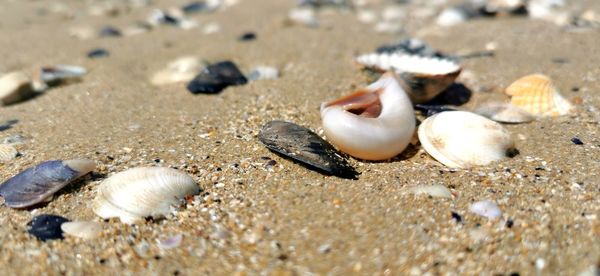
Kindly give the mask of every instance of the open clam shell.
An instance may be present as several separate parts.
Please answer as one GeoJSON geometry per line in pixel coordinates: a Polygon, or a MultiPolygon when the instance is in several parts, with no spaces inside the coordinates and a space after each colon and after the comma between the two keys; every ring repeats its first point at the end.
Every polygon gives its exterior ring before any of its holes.
{"type": "Polygon", "coordinates": [[[360,56],[355,59],[357,63],[367,68],[382,71],[393,71],[400,77],[410,97],[411,101],[415,104],[423,103],[432,99],[454,82],[462,70],[459,64],[451,60],[432,57],[427,57],[397,53],[373,53],[360,56]]]}
{"type": "Polygon", "coordinates": [[[174,169],[161,167],[141,167],[131,169],[116,174],[110,177],[100,184],[93,206],[93,211],[99,216],[105,219],[117,217],[123,222],[128,224],[132,224],[145,217],[154,217],[167,215],[170,211],[172,205],[179,205],[184,198],[189,195],[195,195],[201,192],[199,188],[191,177],[184,173],[174,169]]]}
{"type": "Polygon", "coordinates": [[[324,131],[327,139],[342,151],[358,158],[369,160],[384,160],[394,157],[399,154],[406,148],[414,133],[415,123],[415,116],[411,101],[393,75],[388,73],[383,75],[380,79],[367,87],[347,96],[321,105],[321,115],[324,131]]]}
{"type": "Polygon", "coordinates": [[[450,111],[437,114],[423,121],[418,130],[418,136],[421,143],[426,152],[443,164],[449,167],[456,168],[467,168],[486,165],[513,155],[517,152],[514,146],[514,142],[509,132],[500,124],[479,115],[473,113],[462,111],[450,111]]]}
{"type": "Polygon", "coordinates": [[[80,177],[92,171],[95,167],[95,163],[90,160],[80,159],[82,160],[68,160],[64,161],[56,160],[43,162],[33,167],[29,168],[4,182],[0,187],[0,194],[4,199],[7,206],[14,208],[24,208],[47,200],[56,192],[68,184],[80,177]]]}
{"type": "Polygon", "coordinates": [[[574,106],[562,96],[557,88],[549,77],[541,74],[533,74],[521,78],[516,81],[506,88],[505,93],[511,96],[511,104],[519,107],[537,116],[550,116],[554,117],[569,114],[574,110],[574,106]]]}

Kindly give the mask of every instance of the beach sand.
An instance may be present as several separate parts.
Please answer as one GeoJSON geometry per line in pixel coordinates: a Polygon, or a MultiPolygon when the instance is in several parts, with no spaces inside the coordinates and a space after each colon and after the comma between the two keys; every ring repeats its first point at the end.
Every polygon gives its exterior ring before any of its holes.
{"type": "MultiPolygon", "coordinates": [[[[285,17],[296,1],[245,0],[224,10],[191,16],[200,22],[199,29],[185,30],[166,25],[136,36],[80,40],[69,36],[69,27],[84,26],[99,28],[105,25],[121,27],[146,18],[152,8],[176,7],[185,1],[154,1],[152,5],[131,10],[114,17],[88,15],[86,1],[60,1],[76,16],[72,19],[50,9],[50,1],[3,1],[0,5],[0,72],[34,69],[42,65],[75,64],[90,70],[81,82],[52,88],[43,95],[19,104],[0,107],[0,121],[19,120],[11,128],[0,132],[0,139],[19,134],[27,139],[17,147],[22,156],[0,166],[0,179],[4,180],[31,166],[47,160],[86,158],[97,161],[99,167],[93,174],[62,189],[49,204],[23,210],[0,207],[0,265],[4,274],[57,274],[232,275],[356,274],[377,275],[434,274],[575,275],[597,265],[600,260],[600,59],[600,29],[571,31],[546,21],[517,17],[472,20],[449,28],[436,27],[432,19],[410,22],[404,34],[376,33],[370,24],[360,23],[353,12],[328,9],[319,12],[320,24],[316,29],[288,23],[285,17]],[[320,174],[270,152],[256,138],[262,125],[274,119],[291,121],[322,133],[318,105],[367,85],[370,79],[353,64],[353,57],[404,37],[418,37],[446,53],[463,53],[482,50],[490,41],[498,45],[494,56],[464,60],[463,68],[474,75],[468,107],[489,98],[498,98],[508,84],[527,74],[542,73],[551,77],[566,98],[578,103],[575,114],[505,127],[514,135],[520,155],[492,165],[470,169],[450,170],[431,158],[417,144],[392,161],[372,162],[350,159],[360,173],[359,180],[348,180],[320,174]],[[115,219],[103,221],[92,212],[91,203],[102,180],[114,173],[141,166],[170,166],[189,173],[203,190],[196,202],[168,217],[129,226],[115,219]],[[261,64],[280,68],[280,78],[231,87],[216,95],[192,95],[183,83],[157,87],[151,85],[148,78],[178,56],[195,55],[209,62],[232,60],[245,72],[261,64]],[[68,236],[63,240],[40,242],[27,233],[27,223],[37,214],[57,214],[72,220],[95,220],[105,227],[99,239],[83,240],[68,236]],[[469,212],[470,203],[486,199],[497,202],[504,215],[492,221],[469,212]],[[442,184],[454,193],[452,200],[410,194],[412,186],[442,184]],[[182,233],[183,243],[170,251],[158,248],[157,241],[182,233]],[[100,46],[110,51],[108,58],[88,59],[85,53],[100,46]],[[218,33],[204,35],[201,28],[212,21],[222,27],[218,33]],[[248,30],[257,33],[256,41],[240,42],[237,38],[248,30]],[[575,136],[584,141],[582,146],[570,142],[575,136]],[[460,223],[452,217],[452,211],[462,217],[460,223]],[[277,161],[273,167],[266,166],[270,159],[277,161]]],[[[600,5],[594,1],[582,1],[577,4],[600,13],[600,5]]]]}

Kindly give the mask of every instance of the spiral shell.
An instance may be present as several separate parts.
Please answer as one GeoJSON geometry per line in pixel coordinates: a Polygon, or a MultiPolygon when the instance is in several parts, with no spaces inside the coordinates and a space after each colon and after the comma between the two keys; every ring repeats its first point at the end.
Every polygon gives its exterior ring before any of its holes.
{"type": "Polygon", "coordinates": [[[574,110],[574,106],[562,96],[557,88],[549,77],[539,74],[533,74],[521,78],[516,81],[506,88],[505,93],[511,96],[511,103],[537,116],[552,116],[552,117],[570,114],[574,110]]]}
{"type": "Polygon", "coordinates": [[[128,224],[132,224],[145,217],[154,217],[167,215],[170,211],[172,205],[178,205],[186,196],[198,194],[201,191],[192,178],[186,174],[175,169],[160,167],[139,167],[115,174],[100,184],[93,206],[93,211],[99,216],[105,219],[115,217],[119,217],[121,221],[128,224]]]}

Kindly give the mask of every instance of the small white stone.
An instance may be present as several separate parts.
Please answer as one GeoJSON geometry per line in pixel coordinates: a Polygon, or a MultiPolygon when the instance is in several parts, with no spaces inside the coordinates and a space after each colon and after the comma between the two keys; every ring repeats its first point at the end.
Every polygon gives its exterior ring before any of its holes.
{"type": "Polygon", "coordinates": [[[437,184],[435,185],[424,185],[411,188],[410,190],[413,194],[417,195],[426,194],[432,197],[452,198],[452,194],[450,190],[446,187],[442,185],[437,184]]]}
{"type": "Polygon", "coordinates": [[[101,224],[91,221],[75,221],[71,222],[66,222],[61,225],[61,230],[65,233],[72,236],[84,239],[93,239],[99,236],[102,230],[101,224]]]}
{"type": "Polygon", "coordinates": [[[252,81],[261,80],[268,80],[277,79],[279,76],[279,71],[277,68],[268,66],[257,66],[248,73],[248,79],[252,81]]]}
{"type": "Polygon", "coordinates": [[[487,200],[482,200],[484,201],[480,201],[472,203],[470,207],[470,211],[478,215],[483,216],[489,219],[495,219],[501,217],[502,213],[500,209],[497,204],[491,201],[487,200]]]}
{"type": "Polygon", "coordinates": [[[33,90],[31,84],[31,78],[22,72],[11,72],[0,77],[0,105],[7,105],[15,103],[20,101],[27,97],[33,90]]]}
{"type": "Polygon", "coordinates": [[[445,27],[447,27],[459,24],[465,22],[468,18],[467,14],[462,10],[457,8],[450,8],[445,10],[438,16],[438,17],[436,21],[438,25],[445,27]]]}
{"type": "Polygon", "coordinates": [[[294,22],[302,24],[306,26],[313,27],[317,26],[318,24],[318,20],[316,14],[313,9],[307,8],[295,8],[289,11],[288,18],[294,22]]]}

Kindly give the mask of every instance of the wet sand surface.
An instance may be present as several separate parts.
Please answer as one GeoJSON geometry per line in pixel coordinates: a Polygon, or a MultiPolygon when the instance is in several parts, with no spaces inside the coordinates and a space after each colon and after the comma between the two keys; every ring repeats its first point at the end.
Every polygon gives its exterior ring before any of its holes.
{"type": "MultiPolygon", "coordinates": [[[[77,64],[90,70],[81,82],[53,88],[42,95],[22,103],[0,107],[0,121],[19,120],[11,128],[0,132],[0,139],[19,134],[27,139],[17,147],[22,156],[0,166],[0,179],[5,180],[28,167],[47,160],[85,158],[97,161],[99,167],[93,174],[62,189],[50,203],[25,210],[0,207],[0,264],[5,274],[145,274],[149,275],[246,274],[379,274],[392,275],[433,273],[466,274],[576,275],[600,262],[600,54],[600,29],[571,32],[549,22],[518,17],[473,20],[448,28],[435,27],[432,20],[412,22],[404,35],[373,32],[373,26],[360,23],[351,11],[325,10],[319,13],[320,25],[316,29],[285,22],[294,1],[243,0],[238,4],[213,13],[194,15],[201,27],[187,31],[165,25],[136,36],[79,40],[69,36],[68,29],[79,25],[121,27],[146,18],[151,9],[181,5],[183,1],[161,1],[111,17],[87,15],[88,2],[60,1],[79,16],[67,20],[58,13],[38,11],[50,5],[43,1],[5,1],[0,4],[0,71],[29,70],[47,64],[77,64]],[[467,59],[461,65],[476,78],[468,86],[473,93],[467,107],[501,95],[503,88],[524,75],[541,72],[551,77],[566,98],[578,103],[574,115],[542,119],[526,124],[504,125],[516,138],[519,156],[487,166],[461,170],[448,169],[431,158],[416,144],[391,161],[373,162],[350,159],[361,175],[358,180],[346,180],[314,172],[270,152],[256,138],[262,125],[274,119],[288,120],[322,133],[318,105],[368,84],[369,78],[352,63],[356,55],[373,51],[377,46],[410,36],[420,38],[446,53],[461,53],[482,50],[489,41],[498,44],[494,57],[467,59]],[[196,201],[168,217],[129,226],[115,219],[104,222],[92,212],[91,202],[101,181],[114,173],[138,166],[170,166],[189,173],[203,190],[196,201]],[[194,95],[186,91],[184,83],[157,87],[150,85],[149,76],[175,58],[192,54],[210,62],[233,60],[245,72],[260,64],[279,67],[282,77],[229,88],[217,95],[194,95]],[[83,240],[72,237],[43,243],[27,233],[27,223],[35,214],[58,214],[72,220],[96,220],[105,227],[99,239],[83,240]],[[492,221],[469,212],[470,203],[487,198],[497,202],[504,215],[492,221]],[[450,199],[416,196],[408,191],[414,186],[442,183],[455,195],[450,199]],[[160,250],[156,241],[182,233],[183,244],[171,250],[160,250]],[[108,58],[88,59],[85,53],[100,46],[110,51],[108,58]],[[204,35],[200,28],[211,21],[221,25],[220,32],[204,35]],[[241,42],[236,39],[247,30],[258,34],[255,41],[241,42]],[[585,143],[577,146],[570,140],[575,136],[585,143]],[[270,159],[276,160],[275,166],[266,166],[270,159]],[[461,216],[461,222],[452,217],[452,212],[461,216]]],[[[599,3],[581,1],[581,5],[600,12],[599,3]]]]}

